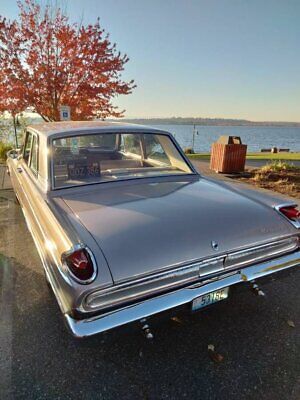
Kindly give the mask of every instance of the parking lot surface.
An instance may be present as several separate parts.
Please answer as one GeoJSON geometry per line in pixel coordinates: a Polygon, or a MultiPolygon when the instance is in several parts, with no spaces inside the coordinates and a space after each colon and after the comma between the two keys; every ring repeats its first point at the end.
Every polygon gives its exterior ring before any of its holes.
{"type": "Polygon", "coordinates": [[[83,340],[74,339],[66,329],[54,297],[46,285],[41,264],[19,206],[15,203],[13,192],[9,189],[0,191],[0,391],[0,399],[202,399],[287,399],[298,400],[300,396],[300,296],[299,292],[300,276],[299,271],[264,285],[265,297],[254,295],[250,289],[231,291],[229,299],[193,314],[187,310],[176,319],[164,318],[152,321],[152,330],[155,337],[152,342],[146,340],[138,326],[133,325],[111,331],[83,340]],[[210,358],[208,351],[209,344],[214,345],[217,352],[223,356],[222,362],[217,363],[210,358]]]}

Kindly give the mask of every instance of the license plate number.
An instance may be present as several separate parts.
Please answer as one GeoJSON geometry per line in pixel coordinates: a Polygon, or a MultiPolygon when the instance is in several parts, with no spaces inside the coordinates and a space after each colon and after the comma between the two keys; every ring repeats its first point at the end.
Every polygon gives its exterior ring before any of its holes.
{"type": "Polygon", "coordinates": [[[193,300],[192,305],[192,310],[194,311],[202,308],[215,303],[219,301],[223,300],[227,298],[229,293],[229,287],[225,287],[227,288],[220,289],[213,292],[208,293],[197,298],[193,300]]]}

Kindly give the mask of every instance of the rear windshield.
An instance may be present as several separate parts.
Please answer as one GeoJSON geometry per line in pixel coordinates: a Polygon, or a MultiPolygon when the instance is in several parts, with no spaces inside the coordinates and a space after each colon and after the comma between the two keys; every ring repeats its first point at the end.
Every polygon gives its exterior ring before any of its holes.
{"type": "Polygon", "coordinates": [[[123,179],[138,178],[165,175],[188,174],[192,173],[190,168],[177,149],[170,137],[166,135],[155,134],[123,133],[107,133],[103,134],[81,135],[54,139],[52,143],[52,168],[54,187],[59,188],[99,182],[112,181],[123,179]]]}

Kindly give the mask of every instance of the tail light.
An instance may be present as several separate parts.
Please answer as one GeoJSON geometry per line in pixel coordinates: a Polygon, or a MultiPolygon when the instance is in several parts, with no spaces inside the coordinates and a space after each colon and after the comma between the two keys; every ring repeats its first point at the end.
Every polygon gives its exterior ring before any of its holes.
{"type": "Polygon", "coordinates": [[[277,210],[287,218],[296,228],[300,228],[300,212],[297,207],[297,205],[285,205],[277,208],[277,210]]]}
{"type": "Polygon", "coordinates": [[[91,255],[90,251],[85,248],[80,248],[70,252],[63,254],[62,259],[63,263],[67,268],[73,278],[80,283],[90,283],[96,276],[96,268],[91,255]]]}
{"type": "Polygon", "coordinates": [[[292,206],[290,207],[284,207],[280,208],[280,210],[287,218],[292,220],[296,220],[300,218],[300,211],[295,207],[297,206],[292,206]]]}

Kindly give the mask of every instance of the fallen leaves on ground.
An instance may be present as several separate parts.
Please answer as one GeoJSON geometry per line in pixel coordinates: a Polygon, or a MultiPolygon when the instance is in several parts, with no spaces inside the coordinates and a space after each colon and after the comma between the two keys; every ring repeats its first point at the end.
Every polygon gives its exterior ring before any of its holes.
{"type": "Polygon", "coordinates": [[[265,166],[257,169],[253,169],[238,176],[234,176],[234,179],[238,179],[245,182],[267,189],[279,192],[299,199],[300,197],[300,167],[296,167],[291,164],[285,163],[278,163],[274,164],[268,164],[265,166]]]}
{"type": "Polygon", "coordinates": [[[224,356],[219,353],[215,351],[215,348],[213,344],[209,344],[208,347],[208,351],[210,359],[216,363],[220,363],[223,362],[224,358],[224,356]]]}
{"type": "Polygon", "coordinates": [[[287,323],[290,327],[295,328],[295,324],[292,320],[288,320],[287,323]]]}
{"type": "Polygon", "coordinates": [[[175,316],[176,317],[172,317],[171,320],[179,324],[183,324],[183,322],[180,318],[175,316]]]}

